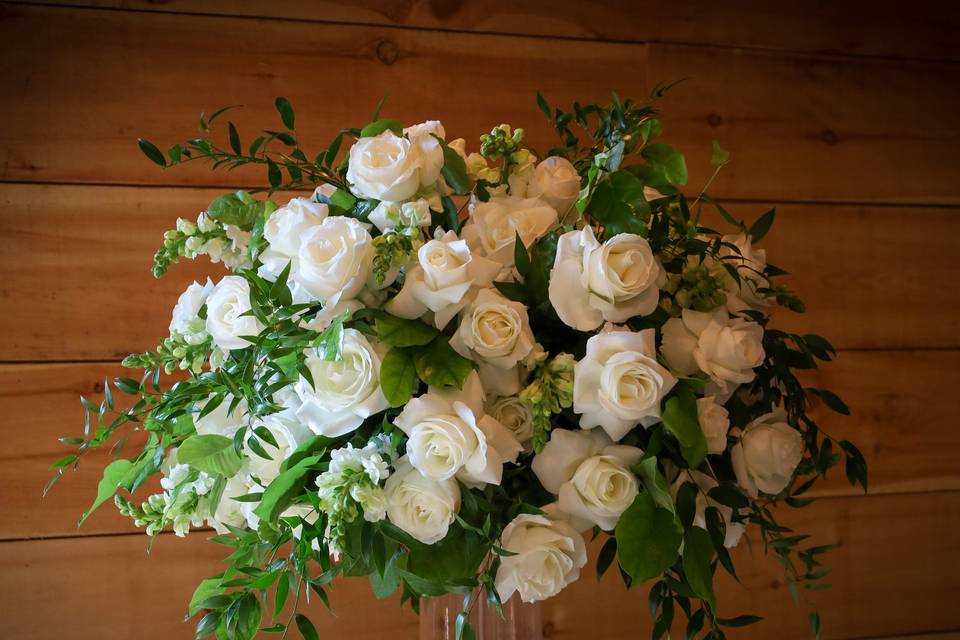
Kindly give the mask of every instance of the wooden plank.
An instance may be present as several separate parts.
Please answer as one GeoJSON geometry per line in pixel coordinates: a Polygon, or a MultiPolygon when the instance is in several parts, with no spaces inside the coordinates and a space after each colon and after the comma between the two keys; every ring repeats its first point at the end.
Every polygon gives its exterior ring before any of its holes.
{"type": "MultiPolygon", "coordinates": [[[[836,438],[849,438],[861,447],[869,462],[871,494],[952,490],[960,490],[960,437],[954,417],[960,412],[960,396],[944,391],[960,387],[960,351],[927,351],[919,352],[845,352],[810,382],[835,390],[850,404],[854,414],[847,419],[818,407],[815,416],[824,429],[836,438]]],[[[50,476],[49,464],[68,451],[55,438],[81,434],[83,413],[77,398],[82,393],[99,400],[97,388],[104,378],[120,374],[120,366],[96,364],[0,365],[0,412],[3,437],[0,446],[0,540],[132,531],[132,525],[118,515],[112,505],[105,505],[78,531],[75,524],[80,513],[93,501],[99,476],[107,459],[104,454],[85,460],[78,471],[63,478],[46,499],[40,500],[40,491],[50,476]]],[[[860,490],[850,487],[839,468],[810,495],[858,495],[860,490]]],[[[127,454],[135,451],[136,441],[131,440],[127,454]]]]}
{"type": "Polygon", "coordinates": [[[185,167],[163,174],[138,151],[134,140],[140,135],[166,146],[196,135],[197,112],[232,104],[248,105],[233,117],[246,144],[254,138],[254,127],[280,127],[272,97],[284,95],[299,109],[298,130],[302,140],[314,153],[325,146],[342,127],[365,125],[379,100],[390,96],[382,114],[412,123],[441,118],[450,134],[474,140],[502,122],[522,124],[536,144],[552,144],[555,136],[534,102],[537,87],[561,101],[607,99],[609,87],[616,85],[633,94],[645,93],[645,45],[579,41],[567,42],[506,36],[473,35],[275,21],[18,6],[8,7],[0,28],[5,53],[0,60],[0,74],[17,91],[0,105],[0,180],[210,185],[265,184],[263,171],[212,174],[206,167],[185,167]],[[237,73],[224,73],[225,42],[244,43],[230,48],[229,65],[237,73]],[[45,51],[41,62],[22,48],[45,51]]]}
{"type": "Polygon", "coordinates": [[[824,57],[650,44],[647,75],[651,83],[690,78],[672,90],[663,101],[664,135],[686,154],[691,174],[691,191],[696,192],[710,173],[710,140],[718,139],[734,160],[710,190],[716,195],[771,200],[840,201],[956,204],[960,199],[960,169],[952,159],[958,132],[954,106],[960,96],[957,67],[952,64],[912,64],[889,60],[840,60],[824,57]]]}
{"type": "Polygon", "coordinates": [[[608,40],[712,44],[740,47],[862,55],[900,56],[936,59],[959,59],[957,33],[960,16],[954,6],[927,0],[904,12],[898,3],[857,1],[840,3],[819,1],[797,6],[780,5],[774,10],[759,0],[742,0],[720,6],[707,0],[670,4],[641,0],[629,3],[607,0],[587,4],[570,0],[561,0],[545,5],[535,0],[472,2],[389,1],[371,0],[356,2],[289,0],[238,3],[227,0],[171,0],[161,4],[147,0],[41,0],[45,4],[114,8],[132,10],[262,17],[509,34],[552,36],[608,40]]]}
{"type": "MultiPolygon", "coordinates": [[[[789,520],[797,529],[813,533],[817,542],[841,541],[841,547],[827,556],[834,588],[812,594],[825,621],[827,637],[840,639],[938,631],[955,626],[952,604],[960,597],[960,584],[954,578],[960,556],[960,537],[947,534],[960,526],[960,492],[824,500],[818,507],[792,512],[789,520]]],[[[0,543],[0,563],[5,579],[0,586],[0,597],[9,605],[5,623],[9,636],[39,639],[62,637],[62,620],[70,619],[72,639],[102,638],[105,628],[118,637],[134,636],[147,640],[191,635],[179,620],[196,581],[219,569],[217,562],[225,551],[194,533],[183,541],[168,535],[160,537],[150,557],[144,556],[146,537],[130,536],[0,543]],[[55,605],[58,616],[44,615],[55,605]]],[[[580,580],[544,605],[545,635],[552,640],[594,637],[610,640],[644,637],[650,630],[645,587],[627,593],[613,571],[597,583],[592,566],[600,544],[592,544],[590,565],[580,580]]],[[[736,638],[808,637],[805,607],[794,607],[775,562],[742,544],[734,553],[743,586],[726,577],[719,579],[718,590],[721,616],[750,612],[764,616],[766,621],[736,632],[736,638]]],[[[395,599],[377,603],[362,579],[338,582],[332,593],[336,618],[316,605],[309,610],[323,637],[379,638],[383,637],[416,638],[416,620],[408,610],[398,611],[395,599]]]]}
{"type": "MultiPolygon", "coordinates": [[[[0,284],[0,299],[6,301],[6,312],[0,315],[0,332],[8,338],[0,344],[0,360],[117,359],[131,352],[151,348],[166,335],[170,312],[180,292],[193,280],[224,273],[218,265],[209,265],[206,258],[177,265],[159,282],[149,272],[153,251],[161,244],[163,230],[172,227],[177,216],[192,217],[222,191],[211,189],[184,189],[0,184],[0,272],[6,276],[0,284]]],[[[960,277],[960,267],[953,258],[955,239],[960,232],[960,216],[949,209],[790,205],[780,205],[774,230],[763,240],[770,261],[794,274],[784,280],[808,303],[806,315],[777,310],[774,323],[787,329],[824,334],[840,348],[919,348],[960,346],[960,299],[945,294],[960,277]]],[[[751,221],[764,210],[758,205],[729,205],[733,212],[751,221]]],[[[729,228],[707,210],[704,222],[719,229],[729,228]]]]}

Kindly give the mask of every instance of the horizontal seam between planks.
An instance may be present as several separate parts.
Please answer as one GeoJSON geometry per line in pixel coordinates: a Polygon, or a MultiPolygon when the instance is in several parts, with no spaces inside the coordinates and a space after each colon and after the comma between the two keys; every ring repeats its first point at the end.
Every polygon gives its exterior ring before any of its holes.
{"type": "Polygon", "coordinates": [[[19,2],[3,4],[13,6],[130,13],[138,13],[207,18],[280,22],[389,29],[404,31],[428,32],[457,35],[467,35],[572,41],[598,44],[631,45],[644,45],[651,44],[693,47],[706,47],[736,51],[740,51],[791,54],[834,59],[867,60],[956,65],[960,63],[960,58],[931,58],[885,54],[861,54],[789,49],[764,46],[750,46],[663,40],[630,40],[581,36],[538,34],[446,28],[411,25],[401,25],[372,22],[322,20],[308,18],[259,15],[241,15],[218,13],[144,9],[127,7],[107,7],[81,6],[56,3],[19,2]]]}
{"type": "Polygon", "coordinates": [[[900,634],[893,636],[878,636],[874,635],[868,636],[847,636],[837,640],[919,640],[946,633],[952,633],[960,631],[960,627],[950,628],[930,631],[916,632],[909,631],[904,634],[900,634]]]}

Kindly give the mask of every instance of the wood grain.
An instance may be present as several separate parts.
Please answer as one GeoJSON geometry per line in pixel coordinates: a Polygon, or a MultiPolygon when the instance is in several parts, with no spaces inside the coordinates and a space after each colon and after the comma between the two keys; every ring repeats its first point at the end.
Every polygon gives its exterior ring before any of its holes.
{"type": "MultiPolygon", "coordinates": [[[[821,426],[835,438],[851,438],[869,459],[871,496],[891,493],[960,490],[960,437],[955,418],[960,411],[960,399],[952,391],[960,386],[960,351],[927,351],[919,352],[843,352],[838,359],[809,381],[838,392],[852,408],[853,416],[845,418],[818,407],[813,414],[821,426]]],[[[0,411],[3,437],[0,444],[0,540],[132,531],[133,527],[107,503],[77,531],[76,519],[93,500],[102,469],[107,461],[106,452],[84,460],[78,471],[63,478],[43,501],[39,493],[51,475],[49,464],[69,451],[55,439],[82,433],[83,412],[77,397],[82,393],[99,400],[97,389],[104,378],[121,374],[120,366],[102,364],[0,365],[0,411]]],[[[840,467],[810,495],[858,495],[860,490],[849,486],[840,467]]],[[[133,437],[124,453],[131,457],[140,441],[133,437]]],[[[145,498],[157,486],[155,482],[137,495],[145,498]]]]}
{"type": "Polygon", "coordinates": [[[953,60],[960,58],[957,35],[960,30],[960,15],[954,6],[930,0],[915,3],[906,13],[897,2],[868,2],[860,0],[837,3],[820,0],[796,6],[780,5],[772,12],[768,3],[757,0],[741,0],[719,4],[705,0],[692,0],[682,3],[611,0],[584,3],[573,0],[558,0],[547,5],[533,0],[506,1],[368,0],[345,2],[322,0],[275,0],[271,2],[232,2],[228,0],[170,0],[160,3],[143,0],[41,0],[45,4],[113,8],[133,10],[277,18],[477,32],[648,42],[703,43],[739,47],[863,55],[898,56],[953,60]]]}
{"type": "Polygon", "coordinates": [[[239,103],[249,107],[235,118],[245,141],[252,138],[251,127],[277,122],[270,97],[284,94],[300,109],[301,138],[310,150],[324,146],[340,126],[364,123],[362,104],[375,105],[384,94],[391,96],[384,113],[412,123],[431,116],[442,120],[451,134],[471,139],[500,121],[525,126],[535,147],[552,144],[552,136],[532,100],[537,88],[555,105],[605,97],[607,87],[641,98],[654,83],[689,78],[663,102],[666,136],[689,154],[693,191],[707,179],[711,140],[718,137],[735,159],[715,195],[749,199],[960,204],[960,173],[952,159],[960,125],[953,116],[960,88],[956,64],[825,57],[692,46],[621,44],[437,32],[215,17],[17,6],[8,9],[0,30],[10,52],[0,63],[12,95],[0,107],[0,179],[51,182],[103,182],[133,184],[263,184],[261,172],[212,173],[194,166],[163,175],[142,156],[133,142],[140,135],[165,146],[192,136],[197,110],[239,103]],[[222,74],[222,47],[206,34],[222,32],[245,45],[231,54],[232,74],[222,74]],[[45,49],[42,62],[30,54],[33,46],[45,49]]]}
{"type": "MultiPolygon", "coordinates": [[[[192,637],[191,628],[180,621],[195,582],[218,570],[223,548],[203,540],[204,534],[196,531],[183,541],[166,534],[159,539],[149,557],[145,555],[146,536],[93,537],[76,540],[52,540],[0,543],[0,567],[5,578],[0,585],[0,596],[9,606],[4,626],[10,637],[40,640],[63,637],[63,620],[70,620],[70,637],[76,640],[101,639],[106,628],[116,637],[135,636],[144,640],[192,637]]],[[[825,557],[834,571],[831,577],[834,588],[813,596],[825,621],[828,639],[860,638],[941,631],[956,625],[951,604],[960,596],[960,584],[953,578],[959,569],[960,538],[948,534],[960,525],[960,492],[830,499],[791,514],[784,521],[815,535],[814,544],[841,541],[841,547],[825,557]],[[937,549],[939,571],[929,571],[930,549],[937,549]]],[[[592,567],[599,545],[591,545],[591,564],[580,579],[544,606],[545,630],[551,640],[593,637],[611,640],[644,637],[651,627],[646,607],[646,588],[625,592],[618,576],[609,572],[598,585],[592,567]]],[[[724,576],[717,584],[721,615],[730,616],[749,612],[765,616],[765,622],[736,632],[736,638],[807,638],[806,608],[793,606],[775,562],[743,543],[734,553],[743,586],[724,576]]],[[[315,605],[308,610],[324,637],[348,637],[360,640],[387,637],[416,639],[416,618],[407,610],[399,611],[395,600],[376,602],[362,579],[338,582],[332,593],[336,618],[315,605]]]]}

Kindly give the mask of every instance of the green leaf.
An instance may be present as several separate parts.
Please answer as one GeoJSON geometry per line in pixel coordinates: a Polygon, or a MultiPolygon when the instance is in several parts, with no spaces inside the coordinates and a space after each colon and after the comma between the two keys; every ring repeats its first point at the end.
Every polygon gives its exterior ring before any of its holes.
{"type": "Polygon", "coordinates": [[[275,105],[278,112],[285,127],[291,131],[295,129],[295,114],[291,104],[285,97],[277,97],[275,100],[275,105]]]}
{"type": "Polygon", "coordinates": [[[769,231],[774,223],[775,215],[775,208],[765,213],[753,223],[749,229],[748,234],[752,242],[759,242],[769,231]]]}
{"type": "Polygon", "coordinates": [[[711,163],[714,168],[718,169],[729,163],[730,159],[730,155],[728,151],[722,149],[718,141],[714,139],[712,143],[713,147],[711,163]]]}
{"type": "Polygon", "coordinates": [[[162,153],[154,144],[147,140],[139,137],[137,141],[140,149],[148,159],[162,167],[166,167],[166,161],[162,153]]]}
{"type": "Polygon", "coordinates": [[[850,415],[850,409],[838,396],[829,390],[813,388],[806,388],[807,391],[821,398],[826,406],[832,410],[843,415],[850,415]]]}
{"type": "Polygon", "coordinates": [[[234,225],[246,230],[250,230],[259,217],[264,215],[266,208],[265,202],[256,200],[248,193],[244,191],[238,191],[233,193],[223,195],[215,199],[207,208],[207,214],[214,219],[221,223],[234,225]]]}
{"type": "Polygon", "coordinates": [[[640,583],[660,575],[676,562],[683,535],[682,530],[674,514],[668,510],[659,508],[649,494],[643,493],[636,498],[631,506],[622,514],[616,527],[617,553],[620,565],[636,584],[640,583]]]}
{"type": "Polygon", "coordinates": [[[320,358],[326,361],[337,361],[342,359],[343,326],[350,314],[348,310],[332,321],[330,325],[320,333],[313,343],[320,358]]]}
{"type": "Polygon", "coordinates": [[[670,494],[669,487],[666,480],[660,472],[657,466],[657,459],[654,457],[650,457],[643,460],[634,467],[634,471],[641,480],[647,493],[651,496],[655,503],[660,508],[665,509],[671,512],[675,512],[675,507],[674,502],[670,494]]]}
{"type": "Polygon", "coordinates": [[[546,100],[538,90],[536,96],[538,107],[544,114],[548,121],[552,121],[552,112],[550,107],[546,100]]]}
{"type": "Polygon", "coordinates": [[[242,155],[242,148],[238,132],[234,124],[230,121],[228,121],[228,136],[230,145],[236,156],[242,155]]]}
{"type": "Polygon", "coordinates": [[[708,604],[711,611],[716,611],[716,603],[713,588],[713,577],[711,566],[713,555],[713,545],[709,533],[700,527],[689,527],[684,535],[683,566],[687,580],[694,593],[708,604]]]}
{"type": "Polygon", "coordinates": [[[588,209],[593,218],[604,226],[604,237],[608,238],[621,233],[646,234],[647,228],[645,223],[651,214],[649,204],[643,194],[644,183],[628,171],[616,171],[598,184],[589,203],[588,209]]]}
{"type": "Polygon", "coordinates": [[[361,131],[359,137],[374,137],[388,130],[392,131],[396,136],[403,136],[403,125],[399,120],[393,119],[380,119],[365,126],[361,131]]]}
{"type": "MultiPolygon", "coordinates": [[[[686,185],[688,178],[688,174],[684,156],[669,144],[649,144],[644,148],[641,154],[647,161],[656,176],[661,177],[669,185],[686,185]]],[[[658,189],[660,185],[654,184],[658,189]]]]}
{"type": "Polygon", "coordinates": [[[678,385],[673,395],[666,401],[662,416],[663,423],[666,428],[677,440],[681,447],[681,452],[690,468],[697,468],[703,460],[707,452],[707,443],[699,423],[698,416],[696,398],[693,392],[686,386],[678,385]]]}
{"type": "Polygon", "coordinates": [[[747,614],[734,617],[735,618],[718,618],[717,623],[722,626],[733,627],[742,627],[757,623],[764,619],[760,616],[747,614]]]}
{"type": "Polygon", "coordinates": [[[445,336],[440,335],[427,346],[418,349],[415,358],[416,371],[420,379],[432,386],[454,386],[461,389],[465,380],[473,369],[473,363],[459,354],[449,345],[448,340],[445,336]]]}
{"type": "Polygon", "coordinates": [[[414,355],[410,349],[398,348],[393,348],[385,356],[380,368],[380,385],[384,395],[392,407],[402,406],[410,400],[418,384],[417,370],[414,355]]]}
{"type": "Polygon", "coordinates": [[[448,186],[458,195],[465,195],[471,192],[471,185],[464,159],[442,139],[435,135],[433,136],[441,146],[443,153],[443,161],[442,174],[448,186]]]}
{"type": "Polygon", "coordinates": [[[267,158],[267,173],[268,181],[271,187],[274,188],[278,187],[281,183],[282,179],[281,171],[277,164],[271,159],[267,158]]]}
{"type": "Polygon", "coordinates": [[[280,515],[302,491],[308,475],[323,456],[319,454],[304,458],[296,464],[281,472],[266,488],[259,504],[253,512],[261,518],[262,522],[270,526],[275,526],[280,515]]]}
{"type": "Polygon", "coordinates": [[[206,608],[199,605],[212,597],[221,595],[226,592],[226,588],[221,586],[227,579],[230,574],[229,570],[227,573],[207,578],[200,583],[195,590],[188,606],[188,615],[191,617],[197,614],[201,609],[206,608]]]}
{"type": "Polygon", "coordinates": [[[305,615],[297,613],[295,617],[295,623],[304,640],[319,640],[319,635],[313,623],[305,615]]]}
{"type": "Polygon", "coordinates": [[[181,444],[177,452],[178,462],[189,465],[195,469],[210,474],[219,474],[230,478],[237,473],[243,464],[243,460],[234,449],[232,440],[224,436],[213,434],[198,434],[189,437],[181,444]]]}
{"type": "Polygon", "coordinates": [[[437,329],[417,319],[405,319],[387,314],[376,317],[375,324],[376,331],[379,340],[393,347],[402,347],[421,346],[430,343],[439,333],[437,329]]]}
{"type": "Polygon", "coordinates": [[[85,521],[96,509],[113,496],[117,489],[121,484],[134,464],[128,460],[123,459],[119,459],[112,462],[104,469],[103,476],[98,485],[97,496],[91,507],[84,512],[78,523],[78,527],[82,525],[85,521]]]}
{"type": "Polygon", "coordinates": [[[611,536],[604,544],[597,557],[597,562],[596,569],[598,580],[601,578],[612,563],[616,556],[617,546],[617,542],[615,537],[611,536]]]}

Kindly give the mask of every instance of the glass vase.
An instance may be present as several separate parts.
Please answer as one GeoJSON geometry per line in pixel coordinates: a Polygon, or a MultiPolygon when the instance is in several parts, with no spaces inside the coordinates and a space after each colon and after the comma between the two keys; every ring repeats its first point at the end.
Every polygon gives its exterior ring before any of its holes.
{"type": "MultiPolygon", "coordinates": [[[[482,597],[474,605],[470,615],[470,622],[478,640],[543,640],[542,617],[540,603],[528,604],[522,602],[516,594],[502,606],[503,618],[499,616],[495,608],[486,604],[482,597]]],[[[456,619],[463,609],[464,596],[447,594],[443,596],[432,597],[421,600],[420,609],[420,640],[456,640],[456,619]]]]}

